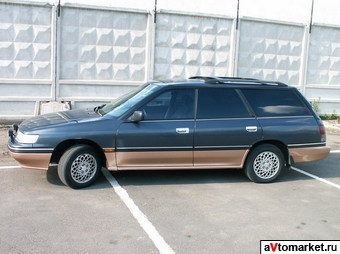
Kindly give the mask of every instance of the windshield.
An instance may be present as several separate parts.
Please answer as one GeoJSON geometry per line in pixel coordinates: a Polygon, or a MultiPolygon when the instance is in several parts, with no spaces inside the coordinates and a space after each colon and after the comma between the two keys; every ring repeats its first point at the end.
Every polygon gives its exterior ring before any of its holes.
{"type": "Polygon", "coordinates": [[[153,92],[159,86],[152,84],[146,84],[144,85],[139,87],[126,94],[123,95],[114,100],[110,103],[99,109],[99,113],[102,115],[108,114],[115,117],[118,117],[124,113],[132,107],[137,103],[142,100],[153,92]]]}

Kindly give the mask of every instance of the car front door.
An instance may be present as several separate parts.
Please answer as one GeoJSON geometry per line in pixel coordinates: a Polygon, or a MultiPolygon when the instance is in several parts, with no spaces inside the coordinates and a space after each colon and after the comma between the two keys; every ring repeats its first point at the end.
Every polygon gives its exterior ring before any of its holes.
{"type": "Polygon", "coordinates": [[[144,116],[143,120],[135,123],[127,121],[121,124],[117,132],[116,151],[116,160],[118,169],[159,169],[193,167],[193,153],[194,113],[195,94],[194,89],[178,89],[165,90],[136,110],[142,111],[144,116]]]}

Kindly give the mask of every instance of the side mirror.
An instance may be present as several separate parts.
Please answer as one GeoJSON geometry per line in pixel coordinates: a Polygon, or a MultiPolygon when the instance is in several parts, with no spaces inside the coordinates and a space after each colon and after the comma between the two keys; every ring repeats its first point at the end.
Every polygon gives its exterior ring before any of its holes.
{"type": "Polygon", "coordinates": [[[142,121],[144,119],[144,115],[142,111],[135,111],[129,118],[128,120],[135,123],[142,121]]]}

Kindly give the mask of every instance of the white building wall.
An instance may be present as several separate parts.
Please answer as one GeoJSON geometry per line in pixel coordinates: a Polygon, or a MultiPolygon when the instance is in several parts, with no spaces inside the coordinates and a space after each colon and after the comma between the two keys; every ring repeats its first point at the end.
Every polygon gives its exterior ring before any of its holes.
{"type": "MultiPolygon", "coordinates": [[[[321,100],[321,108],[324,113],[340,112],[340,31],[340,27],[334,24],[323,25],[314,23],[309,35],[310,0],[293,1],[269,0],[240,0],[240,16],[238,31],[236,27],[236,0],[219,0],[209,7],[206,1],[172,0],[174,1],[158,0],[156,23],[154,23],[154,1],[120,0],[80,0],[61,1],[60,17],[56,0],[39,0],[35,1],[23,0],[0,0],[0,119],[20,119],[39,114],[42,103],[50,101],[70,102],[72,108],[88,107],[107,102],[151,79],[184,78],[195,75],[218,76],[240,76],[281,81],[297,87],[311,100],[321,100]]],[[[320,22],[340,23],[339,16],[334,14],[331,7],[340,5],[332,0],[315,0],[315,21],[320,22]],[[321,8],[329,10],[330,15],[321,15],[321,8]]]]}

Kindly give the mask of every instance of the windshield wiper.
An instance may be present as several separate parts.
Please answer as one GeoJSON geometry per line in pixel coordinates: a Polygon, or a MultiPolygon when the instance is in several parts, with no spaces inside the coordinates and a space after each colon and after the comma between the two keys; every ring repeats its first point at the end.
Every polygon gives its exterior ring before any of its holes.
{"type": "Polygon", "coordinates": [[[97,106],[94,108],[94,112],[100,115],[101,116],[103,116],[100,111],[100,109],[101,109],[107,104],[103,104],[99,106],[97,106]]]}

